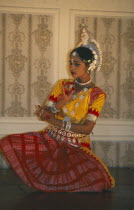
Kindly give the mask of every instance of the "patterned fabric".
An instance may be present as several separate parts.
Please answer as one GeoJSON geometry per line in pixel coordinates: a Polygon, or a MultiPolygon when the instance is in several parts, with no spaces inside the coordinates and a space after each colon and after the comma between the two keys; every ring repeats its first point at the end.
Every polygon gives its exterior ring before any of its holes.
{"type": "MultiPolygon", "coordinates": [[[[42,131],[38,132],[29,132],[27,133],[10,135],[0,140],[0,148],[2,149],[3,153],[14,170],[22,180],[26,184],[29,186],[45,192],[97,192],[114,187],[114,180],[104,163],[91,151],[89,136],[78,134],[71,132],[67,132],[54,126],[49,126],[42,131]]],[[[84,91],[79,91],[74,95],[72,100],[62,108],[62,110],[55,115],[59,119],[63,119],[64,116],[69,116],[72,122],[83,122],[91,114],[98,117],[104,102],[105,95],[102,90],[97,87],[92,88],[83,90],[84,91]]],[[[49,106],[62,98],[62,86],[64,82],[66,92],[70,91],[74,86],[73,80],[60,80],[52,92],[46,104],[49,106]]]]}
{"type": "MultiPolygon", "coordinates": [[[[92,88],[84,88],[83,90],[79,91],[73,95],[72,100],[70,100],[67,104],[63,106],[61,110],[57,115],[56,117],[59,119],[63,119],[66,116],[70,117],[72,122],[75,123],[83,123],[88,117],[89,119],[90,114],[94,115],[97,118],[98,117],[104,104],[105,98],[105,94],[99,87],[95,86],[92,88]]],[[[55,87],[52,91],[46,103],[47,106],[51,106],[53,104],[51,103],[55,103],[58,101],[62,98],[62,87],[64,84],[65,90],[66,94],[67,93],[73,89],[74,89],[74,80],[72,79],[65,79],[67,80],[62,80],[58,81],[55,87]]]]}
{"type": "Polygon", "coordinates": [[[32,133],[27,133],[23,134],[11,135],[7,137],[0,141],[1,147],[9,162],[15,171],[23,181],[26,184],[30,187],[33,187],[42,191],[52,192],[56,191],[57,192],[75,192],[79,191],[100,192],[104,189],[110,188],[115,184],[107,169],[93,153],[92,151],[84,147],[78,148],[60,141],[56,141],[49,136],[47,132],[34,132],[32,133]]]}

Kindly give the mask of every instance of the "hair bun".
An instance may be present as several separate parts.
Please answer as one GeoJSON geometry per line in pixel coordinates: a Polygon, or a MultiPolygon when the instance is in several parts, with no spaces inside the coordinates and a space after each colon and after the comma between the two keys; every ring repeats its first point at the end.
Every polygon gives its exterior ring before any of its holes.
{"type": "Polygon", "coordinates": [[[91,71],[95,70],[99,71],[101,67],[102,63],[102,52],[99,45],[96,40],[92,39],[90,39],[88,34],[86,30],[84,24],[83,26],[81,36],[81,41],[78,45],[78,47],[85,47],[89,49],[93,53],[94,57],[93,62],[92,60],[92,65],[90,65],[91,67],[91,71]]]}

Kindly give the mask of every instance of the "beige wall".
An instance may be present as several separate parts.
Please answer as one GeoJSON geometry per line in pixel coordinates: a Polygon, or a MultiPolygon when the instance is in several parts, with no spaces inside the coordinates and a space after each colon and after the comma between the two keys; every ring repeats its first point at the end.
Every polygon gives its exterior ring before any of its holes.
{"type": "Polygon", "coordinates": [[[75,46],[79,39],[81,24],[86,26],[91,36],[99,41],[104,56],[102,70],[99,74],[93,73],[92,78],[99,86],[103,88],[107,95],[107,100],[100,118],[97,122],[92,138],[94,151],[100,156],[107,165],[114,166],[130,166],[134,165],[134,120],[134,99],[134,88],[133,84],[134,80],[134,63],[133,58],[134,48],[133,44],[134,30],[134,1],[132,0],[72,0],[18,0],[0,0],[0,98],[0,136],[7,134],[42,129],[46,124],[40,122],[34,117],[35,105],[42,102],[49,92],[49,90],[56,80],[69,77],[67,70],[67,52],[75,46]]]}

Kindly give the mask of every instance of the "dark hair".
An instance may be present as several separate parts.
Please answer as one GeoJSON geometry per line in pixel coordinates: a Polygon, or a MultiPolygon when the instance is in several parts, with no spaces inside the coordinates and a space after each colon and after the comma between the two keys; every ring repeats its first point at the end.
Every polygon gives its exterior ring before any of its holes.
{"type": "Polygon", "coordinates": [[[71,51],[70,56],[72,56],[72,53],[75,52],[76,52],[80,59],[87,64],[89,64],[89,63],[85,61],[91,60],[91,64],[92,63],[94,59],[94,55],[90,49],[86,47],[81,47],[83,46],[76,48],[71,51]]]}

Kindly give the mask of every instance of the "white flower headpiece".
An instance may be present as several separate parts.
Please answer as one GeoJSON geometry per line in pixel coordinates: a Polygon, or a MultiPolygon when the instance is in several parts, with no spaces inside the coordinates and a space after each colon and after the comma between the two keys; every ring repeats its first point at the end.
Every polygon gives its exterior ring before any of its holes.
{"type": "Polygon", "coordinates": [[[90,39],[88,34],[84,26],[83,27],[81,35],[81,41],[78,45],[79,48],[81,46],[89,48],[92,52],[94,56],[94,60],[91,64],[90,62],[92,61],[88,60],[89,61],[82,60],[85,62],[89,62],[90,64],[88,70],[91,71],[95,70],[95,68],[98,72],[100,70],[102,63],[102,53],[100,48],[99,45],[96,40],[92,39],[90,39]]]}

